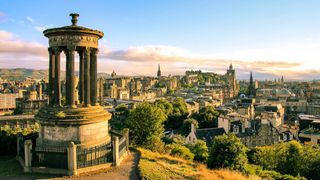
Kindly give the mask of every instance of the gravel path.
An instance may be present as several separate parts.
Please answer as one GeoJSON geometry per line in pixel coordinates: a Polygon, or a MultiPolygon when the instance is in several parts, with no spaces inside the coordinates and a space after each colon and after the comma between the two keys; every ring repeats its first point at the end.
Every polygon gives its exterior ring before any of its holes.
{"type": "Polygon", "coordinates": [[[120,163],[122,164],[118,167],[115,167],[110,170],[111,171],[104,172],[97,174],[90,175],[88,176],[84,176],[76,178],[71,178],[73,179],[86,180],[99,180],[103,179],[118,180],[129,180],[127,179],[134,180],[138,180],[140,179],[138,173],[138,166],[139,156],[137,153],[133,152],[132,152],[120,163]]]}

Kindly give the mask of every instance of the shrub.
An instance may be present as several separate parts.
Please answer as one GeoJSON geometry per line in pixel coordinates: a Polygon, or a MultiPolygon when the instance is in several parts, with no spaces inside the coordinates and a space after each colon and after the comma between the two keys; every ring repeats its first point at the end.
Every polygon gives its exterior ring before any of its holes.
{"type": "Polygon", "coordinates": [[[174,145],[173,149],[172,149],[170,154],[174,156],[180,157],[188,160],[193,160],[194,158],[194,154],[186,147],[182,145],[174,145]]]}

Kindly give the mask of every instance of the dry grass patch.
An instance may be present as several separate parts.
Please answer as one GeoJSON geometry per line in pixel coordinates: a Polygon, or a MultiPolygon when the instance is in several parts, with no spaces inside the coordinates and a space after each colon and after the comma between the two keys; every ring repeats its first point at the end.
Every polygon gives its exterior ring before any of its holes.
{"type": "Polygon", "coordinates": [[[238,172],[223,169],[221,170],[211,170],[207,169],[205,165],[195,163],[191,161],[186,160],[179,158],[153,152],[143,149],[137,149],[141,152],[141,157],[139,163],[139,169],[142,179],[152,180],[173,179],[213,179],[217,180],[221,179],[228,180],[244,180],[248,179],[252,180],[261,179],[256,177],[247,177],[238,172]]]}

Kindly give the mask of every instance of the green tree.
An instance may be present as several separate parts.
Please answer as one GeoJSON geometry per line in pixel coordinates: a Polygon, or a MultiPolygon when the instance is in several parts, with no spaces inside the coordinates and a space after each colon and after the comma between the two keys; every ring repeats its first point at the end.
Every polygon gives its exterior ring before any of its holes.
{"type": "Polygon", "coordinates": [[[134,110],[130,111],[128,118],[126,122],[126,126],[130,129],[130,134],[131,142],[133,145],[148,148],[152,147],[155,143],[160,143],[162,136],[163,138],[163,130],[164,132],[163,124],[164,120],[165,122],[166,117],[165,113],[158,107],[154,105],[147,102],[143,102],[138,104],[136,108],[134,110]]]}
{"type": "Polygon", "coordinates": [[[177,129],[181,127],[183,123],[183,120],[187,118],[188,114],[187,106],[184,100],[183,99],[178,97],[172,103],[173,108],[172,112],[169,116],[169,120],[166,124],[166,127],[169,128],[177,129]]]}
{"type": "Polygon", "coordinates": [[[278,160],[277,169],[280,173],[286,174],[290,174],[295,176],[299,174],[301,168],[301,164],[303,148],[301,144],[299,142],[295,141],[291,141],[287,143],[279,143],[275,146],[276,158],[278,160]]]}
{"type": "Polygon", "coordinates": [[[210,149],[207,165],[210,168],[229,168],[234,170],[245,171],[245,168],[247,164],[247,158],[246,154],[247,148],[242,144],[240,140],[236,135],[232,133],[227,133],[229,134],[226,134],[215,137],[212,145],[210,149]]]}
{"type": "Polygon", "coordinates": [[[189,119],[186,119],[183,121],[182,132],[184,135],[188,135],[191,131],[191,124],[193,124],[195,128],[196,128],[200,127],[198,125],[198,121],[192,118],[187,118],[189,119]]]}
{"type": "Polygon", "coordinates": [[[198,120],[200,128],[209,128],[218,127],[218,122],[219,112],[212,106],[208,106],[201,108],[197,117],[197,115],[194,117],[198,120]]]}
{"type": "Polygon", "coordinates": [[[172,113],[173,109],[173,106],[168,100],[164,99],[159,99],[158,101],[157,99],[154,103],[157,107],[161,108],[166,115],[168,116],[172,113]]]}
{"type": "Polygon", "coordinates": [[[189,147],[191,151],[194,155],[194,160],[200,162],[206,162],[207,160],[209,155],[208,148],[205,142],[201,140],[196,140],[198,141],[194,144],[189,144],[189,147]]]}

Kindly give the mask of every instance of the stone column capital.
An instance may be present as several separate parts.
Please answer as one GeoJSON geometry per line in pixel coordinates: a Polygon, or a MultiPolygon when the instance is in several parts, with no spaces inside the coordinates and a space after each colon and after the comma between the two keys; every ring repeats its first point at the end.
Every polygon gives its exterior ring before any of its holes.
{"type": "Polygon", "coordinates": [[[86,47],[85,46],[84,51],[86,55],[90,55],[91,49],[92,48],[86,47]]]}
{"type": "Polygon", "coordinates": [[[91,53],[94,55],[98,55],[96,54],[100,51],[99,50],[95,48],[91,48],[91,53]]]}
{"type": "Polygon", "coordinates": [[[59,55],[62,51],[62,49],[58,47],[53,47],[50,49],[52,49],[55,55],[59,55]]]}
{"type": "Polygon", "coordinates": [[[75,52],[76,48],[76,46],[70,46],[72,45],[68,46],[67,45],[67,50],[70,52],[75,52]]]}

